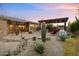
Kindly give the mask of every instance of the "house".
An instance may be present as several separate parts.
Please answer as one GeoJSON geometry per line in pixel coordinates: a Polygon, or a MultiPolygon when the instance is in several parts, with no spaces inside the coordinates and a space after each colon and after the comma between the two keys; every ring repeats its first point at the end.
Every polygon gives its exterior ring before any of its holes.
{"type": "Polygon", "coordinates": [[[14,33],[15,31],[22,32],[29,32],[29,31],[33,32],[37,30],[38,23],[30,21],[26,21],[26,20],[13,17],[5,16],[0,16],[0,34],[2,34],[2,36],[6,35],[10,33],[14,33]]]}

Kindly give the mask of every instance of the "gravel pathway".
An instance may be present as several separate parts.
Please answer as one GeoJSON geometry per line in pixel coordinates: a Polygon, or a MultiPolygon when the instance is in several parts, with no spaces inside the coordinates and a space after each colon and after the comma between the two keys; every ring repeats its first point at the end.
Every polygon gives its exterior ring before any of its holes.
{"type": "Polygon", "coordinates": [[[63,52],[63,44],[64,42],[59,41],[55,38],[57,37],[53,37],[52,39],[52,43],[53,47],[52,45],[53,49],[53,56],[63,56],[64,55],[63,52]]]}

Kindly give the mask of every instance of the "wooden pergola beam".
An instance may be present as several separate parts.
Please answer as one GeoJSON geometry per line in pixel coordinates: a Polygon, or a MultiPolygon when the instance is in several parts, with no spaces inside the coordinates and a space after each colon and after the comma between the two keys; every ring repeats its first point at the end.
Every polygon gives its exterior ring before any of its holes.
{"type": "Polygon", "coordinates": [[[40,24],[41,22],[52,23],[60,23],[67,22],[68,18],[69,17],[64,17],[66,18],[60,18],[52,19],[40,20],[39,19],[40,24]]]}

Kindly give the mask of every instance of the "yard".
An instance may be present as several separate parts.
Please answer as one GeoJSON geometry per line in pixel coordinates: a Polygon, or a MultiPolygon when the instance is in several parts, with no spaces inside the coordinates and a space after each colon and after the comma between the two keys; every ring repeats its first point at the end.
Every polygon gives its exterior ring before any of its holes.
{"type": "Polygon", "coordinates": [[[69,30],[71,31],[66,31],[62,29],[61,30],[54,27],[47,26],[49,27],[47,29],[46,28],[45,22],[43,22],[41,28],[42,26],[41,31],[37,31],[32,33],[24,32],[19,33],[19,35],[11,34],[10,34],[6,36],[2,38],[4,39],[0,39],[0,55],[7,56],[14,56],[12,55],[19,56],[65,56],[63,55],[68,56],[78,56],[79,54],[79,21],[77,18],[76,21],[70,24],[68,24],[68,30],[69,30]],[[52,29],[51,28],[55,30],[51,31],[47,31],[47,30],[48,29],[52,29]]]}
{"type": "MultiPolygon", "coordinates": [[[[42,54],[46,56],[47,55],[48,56],[49,55],[49,56],[62,56],[62,55],[65,55],[63,54],[63,42],[59,41],[57,39],[56,35],[53,36],[53,35],[50,34],[50,33],[47,33],[47,37],[50,37],[52,39],[45,42],[45,50],[44,50],[44,54],[42,54]]],[[[0,53],[0,56],[2,54],[2,55],[6,55],[8,51],[11,55],[14,55],[14,54],[12,54],[13,52],[11,52],[11,51],[13,51],[13,50],[16,51],[16,49],[18,48],[18,46],[22,44],[22,42],[20,42],[20,39],[21,39],[21,34],[17,36],[16,36],[15,35],[13,36],[13,35],[8,35],[8,36],[4,37],[4,40],[2,40],[0,41],[0,51],[1,53],[0,53]],[[14,40],[14,39],[16,39],[14,40]],[[9,52],[10,51],[10,52],[9,52]],[[10,52],[11,52],[11,53],[10,52]]],[[[32,37],[36,36],[36,38],[38,38],[38,40],[41,40],[39,39],[42,36],[40,34],[42,33],[39,31],[39,32],[35,32],[36,33],[28,34],[27,32],[26,33],[22,33],[22,36],[24,36],[27,39],[26,45],[23,47],[23,50],[21,49],[22,51],[21,52],[17,54],[19,56],[20,54],[21,56],[38,56],[39,54],[36,53],[34,50],[33,46],[34,46],[35,41],[33,41],[32,37]]],[[[37,40],[36,40],[37,41],[37,40]]]]}

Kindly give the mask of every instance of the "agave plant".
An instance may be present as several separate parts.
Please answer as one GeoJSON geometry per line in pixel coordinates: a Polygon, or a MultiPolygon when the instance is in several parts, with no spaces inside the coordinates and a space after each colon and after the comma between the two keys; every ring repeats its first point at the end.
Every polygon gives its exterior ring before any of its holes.
{"type": "Polygon", "coordinates": [[[68,36],[67,32],[63,30],[60,30],[58,33],[58,37],[59,37],[61,41],[65,41],[65,40],[68,36]]]}

